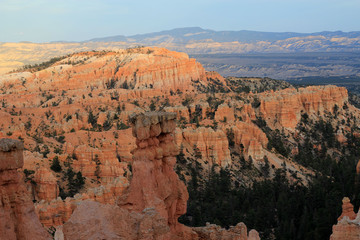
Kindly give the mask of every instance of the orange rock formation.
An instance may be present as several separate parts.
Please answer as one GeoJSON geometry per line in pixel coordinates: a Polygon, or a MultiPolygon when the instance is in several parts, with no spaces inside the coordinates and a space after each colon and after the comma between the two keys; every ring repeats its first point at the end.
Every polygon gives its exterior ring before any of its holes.
{"type": "Polygon", "coordinates": [[[268,140],[265,133],[253,123],[237,122],[232,129],[234,133],[234,141],[236,146],[240,148],[240,145],[243,149],[245,156],[250,156],[254,159],[259,160],[264,157],[264,150],[267,146],[268,140]]]}
{"type": "MultiPolygon", "coordinates": [[[[208,78],[216,78],[224,83],[224,79],[219,75],[214,73],[206,73],[202,65],[193,59],[189,58],[187,54],[168,50],[163,48],[133,48],[135,49],[120,50],[116,52],[86,52],[74,54],[60,61],[54,66],[32,74],[21,75],[21,77],[26,76],[26,85],[27,89],[32,91],[37,90],[41,85],[42,90],[65,90],[93,88],[108,89],[122,87],[137,90],[143,90],[150,89],[152,95],[155,90],[168,93],[171,91],[175,92],[179,90],[183,92],[193,90],[192,84],[192,80],[197,80],[206,86],[208,78]]],[[[13,82],[16,82],[17,74],[13,74],[14,78],[13,82]]],[[[21,91],[22,87],[18,86],[17,90],[21,91]]]]}
{"type": "Polygon", "coordinates": [[[132,164],[133,176],[126,201],[122,205],[133,211],[140,212],[147,208],[154,207],[159,214],[168,224],[172,232],[182,231],[183,226],[178,223],[177,218],[186,213],[186,203],[188,199],[188,195],[185,184],[181,182],[173,169],[176,162],[175,156],[178,154],[178,149],[175,143],[173,134],[176,125],[175,122],[176,115],[172,113],[148,113],[135,116],[131,120],[134,125],[133,133],[137,140],[137,148],[133,152],[134,155],[132,164]]]}
{"type": "Polygon", "coordinates": [[[34,181],[36,182],[36,193],[39,200],[51,201],[52,200],[57,198],[59,194],[59,189],[57,184],[57,180],[50,170],[44,167],[41,167],[41,168],[37,170],[34,177],[34,181]]]}
{"type": "Polygon", "coordinates": [[[40,223],[35,213],[33,204],[24,184],[21,179],[21,175],[16,171],[23,166],[23,144],[17,140],[5,139],[0,139],[0,218],[0,238],[9,240],[24,239],[50,239],[50,237],[40,223]]]}
{"type": "Polygon", "coordinates": [[[202,160],[213,164],[215,163],[223,167],[225,167],[231,164],[231,160],[227,137],[225,133],[221,130],[217,130],[215,131],[211,128],[200,127],[196,129],[188,128],[181,130],[179,129],[176,133],[176,142],[179,147],[183,146],[185,148],[190,152],[194,152],[195,147],[198,149],[202,156],[202,160]]]}
{"type": "Polygon", "coordinates": [[[115,204],[122,195],[124,191],[128,188],[129,184],[127,178],[120,176],[113,180],[113,182],[109,182],[98,187],[92,188],[87,189],[85,193],[75,195],[73,199],[69,197],[64,200],[60,198],[54,199],[51,201],[47,201],[43,200],[35,204],[35,208],[36,212],[39,217],[41,223],[46,227],[57,226],[61,225],[68,221],[73,212],[80,203],[85,200],[91,200],[102,203],[107,204],[115,204]]]}
{"type": "Polygon", "coordinates": [[[259,240],[258,232],[251,230],[248,237],[246,226],[241,223],[227,231],[214,225],[210,225],[203,228],[188,228],[177,222],[178,217],[186,212],[186,202],[189,197],[184,183],[180,181],[173,169],[176,161],[175,157],[178,152],[173,135],[175,128],[175,113],[156,113],[152,112],[133,116],[131,120],[133,126],[133,133],[136,138],[137,147],[133,152],[133,175],[129,189],[117,206],[103,205],[98,203],[85,201],[80,204],[68,221],[56,234],[67,239],[87,239],[91,236],[103,239],[110,239],[114,236],[126,239],[208,239],[224,240],[228,239],[259,240]]]}
{"type": "Polygon", "coordinates": [[[348,96],[346,88],[333,86],[312,86],[310,87],[295,89],[290,88],[270,93],[270,92],[263,93],[258,95],[259,97],[260,105],[258,111],[261,117],[267,122],[270,127],[283,127],[293,129],[295,128],[301,118],[301,113],[306,113],[310,115],[321,113],[322,114],[326,111],[332,113],[335,105],[337,105],[340,109],[348,99],[348,96]]]}
{"type": "Polygon", "coordinates": [[[350,202],[349,198],[345,197],[343,200],[343,204],[342,208],[343,210],[342,215],[338,218],[338,222],[337,224],[333,226],[333,232],[331,236],[330,235],[330,240],[355,240],[360,239],[360,212],[359,210],[357,214],[354,213],[353,206],[350,202]]]}
{"type": "Polygon", "coordinates": [[[217,110],[215,114],[215,120],[219,122],[223,121],[224,122],[231,123],[235,121],[234,110],[234,109],[229,107],[228,105],[223,103],[224,104],[219,105],[217,110]]]}

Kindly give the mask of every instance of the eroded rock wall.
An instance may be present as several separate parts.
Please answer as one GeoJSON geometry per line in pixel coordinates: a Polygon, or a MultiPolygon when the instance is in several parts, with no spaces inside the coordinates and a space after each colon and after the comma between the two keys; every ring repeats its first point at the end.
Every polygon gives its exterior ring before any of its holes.
{"type": "Polygon", "coordinates": [[[29,193],[27,190],[25,185],[22,180],[21,176],[16,170],[23,167],[23,145],[20,141],[9,139],[0,139],[0,239],[14,240],[21,239],[50,239],[50,237],[41,224],[34,210],[34,206],[29,193]]]}

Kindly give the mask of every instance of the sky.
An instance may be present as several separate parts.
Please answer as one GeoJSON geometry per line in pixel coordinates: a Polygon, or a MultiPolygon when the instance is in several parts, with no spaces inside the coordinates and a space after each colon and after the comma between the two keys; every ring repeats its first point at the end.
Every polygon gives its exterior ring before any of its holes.
{"type": "Polygon", "coordinates": [[[0,42],[12,42],[27,41],[38,42],[61,41],[83,41],[98,37],[141,34],[184,27],[199,27],[215,30],[247,30],[277,32],[300,32],[305,33],[325,31],[360,31],[360,0],[151,0],[4,0],[0,0],[0,42]]]}

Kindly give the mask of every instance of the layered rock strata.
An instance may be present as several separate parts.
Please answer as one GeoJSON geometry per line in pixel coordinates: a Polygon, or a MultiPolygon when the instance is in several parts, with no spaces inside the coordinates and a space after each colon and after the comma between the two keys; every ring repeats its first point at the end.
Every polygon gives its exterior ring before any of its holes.
{"type": "MultiPolygon", "coordinates": [[[[225,85],[225,80],[218,74],[211,72],[207,73],[200,63],[186,54],[172,51],[162,48],[145,48],[147,47],[115,51],[101,52],[83,52],[70,55],[48,68],[34,73],[6,75],[8,83],[13,85],[19,80],[17,78],[26,79],[26,89],[37,90],[40,85],[43,90],[56,90],[85,89],[90,87],[95,88],[106,89],[121,88],[135,90],[131,93],[127,93],[129,98],[131,94],[141,97],[148,95],[158,95],[165,92],[174,92],[178,91],[185,92],[190,90],[194,90],[192,80],[197,81],[203,85],[207,86],[209,78],[216,78],[225,85]]],[[[18,85],[16,91],[22,91],[22,87],[18,85]]],[[[0,83],[2,82],[2,78],[0,78],[0,83]]]]}
{"type": "Polygon", "coordinates": [[[342,109],[344,103],[348,101],[348,96],[346,88],[333,86],[327,85],[329,86],[312,86],[304,88],[294,89],[285,89],[280,91],[263,93],[258,95],[260,105],[256,110],[263,119],[267,122],[269,126],[274,128],[279,127],[283,127],[291,129],[294,129],[301,119],[301,114],[306,113],[310,116],[316,114],[322,115],[324,112],[328,112],[332,113],[335,105],[342,109]]]}
{"type": "Polygon", "coordinates": [[[207,162],[211,164],[217,164],[220,166],[225,167],[231,164],[231,160],[228,141],[226,134],[221,130],[214,130],[210,128],[201,127],[196,129],[189,128],[183,129],[177,129],[176,134],[176,142],[178,147],[182,147],[186,148],[189,152],[200,151],[202,161],[207,162]]]}
{"type": "Polygon", "coordinates": [[[56,178],[49,169],[45,168],[46,167],[41,167],[41,168],[37,170],[35,174],[33,179],[36,183],[35,187],[36,191],[37,199],[41,201],[41,200],[50,201],[57,198],[59,195],[59,189],[56,178]]]}
{"type": "Polygon", "coordinates": [[[239,150],[243,152],[246,158],[250,156],[254,159],[257,160],[263,159],[265,153],[265,149],[268,143],[268,140],[265,133],[258,127],[252,123],[240,122],[236,122],[235,126],[232,127],[232,131],[234,132],[234,142],[235,146],[239,148],[239,150]]]}
{"type": "Polygon", "coordinates": [[[176,113],[157,113],[151,112],[130,117],[133,125],[133,134],[136,138],[137,148],[133,151],[132,178],[129,188],[117,205],[106,205],[93,202],[83,201],[76,209],[66,224],[57,231],[56,235],[62,237],[66,240],[73,239],[156,239],[166,240],[175,239],[210,239],[223,240],[228,239],[251,240],[259,240],[258,233],[252,229],[248,235],[245,224],[239,224],[229,230],[222,229],[214,225],[209,225],[203,228],[188,228],[177,222],[178,217],[186,212],[186,204],[188,197],[188,193],[184,183],[180,181],[173,168],[176,161],[175,157],[179,152],[174,140],[175,123],[176,113]]]}
{"type": "Polygon", "coordinates": [[[16,170],[23,167],[23,144],[17,140],[7,139],[0,139],[0,239],[14,240],[19,239],[39,239],[41,240],[50,239],[49,235],[42,226],[36,215],[30,195],[27,190],[25,185],[22,180],[20,175],[16,170]]]}
{"type": "Polygon", "coordinates": [[[133,176],[127,197],[122,205],[132,211],[140,212],[147,208],[153,207],[168,224],[172,232],[182,229],[182,225],[178,223],[177,218],[186,213],[186,205],[188,198],[188,193],[185,184],[180,180],[173,169],[176,162],[175,156],[179,153],[178,149],[174,141],[173,133],[176,126],[175,119],[177,114],[171,113],[156,113],[152,112],[134,116],[130,119],[133,124],[133,134],[136,138],[137,147],[133,152],[133,162],[132,164],[133,176]]]}
{"type": "Polygon", "coordinates": [[[338,223],[337,224],[333,226],[332,231],[333,232],[331,236],[330,235],[330,240],[356,240],[360,239],[360,212],[359,210],[357,214],[354,213],[353,206],[350,202],[349,198],[345,197],[343,200],[343,205],[342,207],[343,211],[341,215],[338,219],[338,223]]]}

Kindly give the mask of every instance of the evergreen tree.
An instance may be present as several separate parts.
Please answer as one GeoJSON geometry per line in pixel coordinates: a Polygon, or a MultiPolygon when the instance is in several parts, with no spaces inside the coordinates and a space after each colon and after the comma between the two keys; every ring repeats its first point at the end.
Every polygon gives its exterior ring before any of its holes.
{"type": "Polygon", "coordinates": [[[52,165],[51,163],[50,169],[54,171],[55,172],[61,172],[62,168],[59,161],[58,156],[55,156],[52,161],[52,165]]]}

